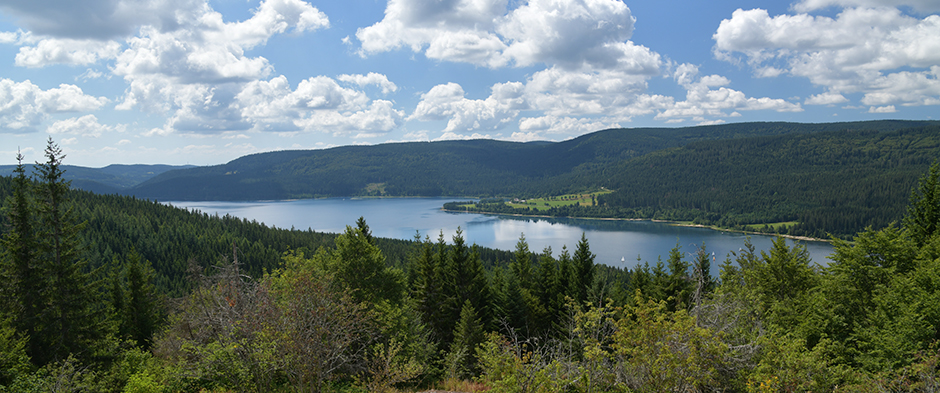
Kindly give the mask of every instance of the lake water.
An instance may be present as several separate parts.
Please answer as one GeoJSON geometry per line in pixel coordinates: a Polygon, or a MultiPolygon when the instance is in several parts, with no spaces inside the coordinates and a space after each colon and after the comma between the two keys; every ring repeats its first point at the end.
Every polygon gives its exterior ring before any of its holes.
{"type": "MultiPolygon", "coordinates": [[[[374,236],[403,239],[413,239],[416,232],[435,241],[442,230],[449,244],[459,226],[468,244],[513,251],[521,234],[525,235],[531,251],[540,252],[549,245],[556,257],[566,244],[572,255],[582,234],[586,234],[592,252],[597,255],[596,262],[631,269],[637,264],[637,256],[653,265],[660,255],[665,262],[671,249],[678,243],[687,255],[695,251],[704,242],[709,253],[715,252],[716,262],[712,264],[713,274],[717,274],[717,267],[731,251],[737,251],[744,245],[747,234],[717,231],[703,228],[683,227],[647,221],[595,220],[502,216],[447,212],[441,210],[443,203],[457,200],[453,198],[404,198],[382,199],[330,198],[311,200],[245,202],[168,202],[174,206],[195,209],[211,214],[229,215],[262,222],[270,226],[337,233],[344,231],[347,225],[353,225],[360,216],[365,218],[374,236]]],[[[827,242],[800,242],[805,245],[816,263],[825,264],[833,248],[827,242]]],[[[758,250],[770,249],[773,237],[753,234],[750,239],[758,250]]]]}

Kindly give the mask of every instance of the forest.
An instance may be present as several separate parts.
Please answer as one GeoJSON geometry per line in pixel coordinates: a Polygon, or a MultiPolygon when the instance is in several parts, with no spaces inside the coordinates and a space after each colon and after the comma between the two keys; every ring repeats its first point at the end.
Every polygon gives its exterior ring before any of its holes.
{"type": "Polygon", "coordinates": [[[211,216],[128,196],[102,195],[71,189],[62,174],[63,151],[50,139],[43,161],[29,174],[21,164],[11,177],[0,178],[0,196],[4,198],[0,244],[0,356],[0,392],[409,392],[436,389],[470,392],[653,392],[932,391],[940,387],[940,165],[935,159],[908,189],[907,206],[898,222],[857,232],[850,241],[834,239],[835,252],[828,267],[812,264],[804,247],[777,239],[770,250],[758,252],[748,243],[721,262],[720,277],[709,276],[710,265],[720,262],[704,246],[663,250],[665,257],[627,272],[595,264],[588,239],[583,236],[574,248],[530,250],[523,234],[511,253],[468,245],[460,232],[450,239],[425,233],[410,241],[375,238],[363,217],[339,234],[273,228],[237,218],[211,216]]]}
{"type": "Polygon", "coordinates": [[[599,199],[597,206],[565,207],[538,214],[571,217],[634,218],[685,221],[739,230],[749,225],[794,222],[781,233],[822,238],[832,235],[847,238],[867,227],[881,228],[902,217],[909,189],[940,153],[940,122],[874,121],[870,122],[811,124],[789,123],[747,123],[680,128],[604,130],[563,142],[518,143],[489,140],[398,143],[369,146],[347,146],[324,150],[270,152],[246,156],[222,165],[164,172],[121,193],[158,200],[267,200],[340,196],[427,196],[535,198],[587,192],[603,188],[614,192],[599,199]]]}
{"type": "MultiPolygon", "coordinates": [[[[626,161],[610,169],[610,174],[579,177],[583,185],[608,187],[618,191],[598,196],[595,202],[578,206],[561,206],[546,210],[516,209],[501,203],[482,203],[465,210],[506,214],[525,214],[569,217],[650,219],[682,221],[733,229],[744,229],[746,225],[786,222],[797,223],[780,229],[779,233],[825,239],[832,235],[847,239],[866,227],[883,228],[902,218],[909,191],[918,178],[940,154],[940,127],[925,127],[888,131],[833,131],[802,134],[691,142],[683,146],[651,153],[626,161]]],[[[445,208],[456,209],[457,204],[451,204],[445,208]]]]}
{"type": "Polygon", "coordinates": [[[721,262],[720,277],[709,276],[711,263],[719,263],[706,248],[664,250],[665,257],[627,272],[595,264],[588,239],[583,236],[574,248],[530,250],[523,234],[512,253],[467,245],[460,231],[450,239],[417,234],[413,242],[374,238],[364,217],[339,234],[269,228],[258,222],[202,214],[127,196],[102,196],[70,189],[62,171],[63,153],[51,139],[42,162],[29,175],[21,164],[11,177],[0,178],[0,195],[4,198],[0,244],[0,291],[6,301],[0,306],[0,392],[411,392],[433,388],[470,392],[730,391],[735,392],[849,391],[935,391],[940,385],[940,163],[936,161],[912,185],[902,219],[883,228],[860,231],[849,241],[834,239],[835,251],[828,266],[812,265],[804,247],[776,240],[770,250],[758,252],[748,243],[721,262]]]}

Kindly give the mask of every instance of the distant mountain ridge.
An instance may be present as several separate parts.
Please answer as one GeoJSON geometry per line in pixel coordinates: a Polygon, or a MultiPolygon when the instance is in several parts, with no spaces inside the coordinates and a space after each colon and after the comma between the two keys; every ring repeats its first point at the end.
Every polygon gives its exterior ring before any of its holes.
{"type": "MultiPolygon", "coordinates": [[[[115,194],[139,184],[155,176],[170,170],[194,168],[194,165],[167,165],[159,164],[155,165],[137,164],[130,165],[118,164],[112,164],[102,168],[94,168],[71,165],[61,165],[65,172],[64,177],[72,182],[72,188],[80,189],[101,194],[115,194]]],[[[15,165],[0,165],[0,176],[8,176],[12,175],[15,165]]],[[[24,164],[27,174],[31,174],[33,170],[33,164],[24,164]]]]}
{"type": "Polygon", "coordinates": [[[340,196],[482,196],[519,194],[548,195],[578,190],[582,188],[603,186],[604,172],[628,160],[661,150],[683,146],[691,142],[845,130],[883,131],[940,124],[936,122],[892,120],[883,121],[810,124],[777,122],[743,123],[677,128],[644,128],[603,130],[563,142],[524,143],[487,140],[393,143],[370,146],[346,146],[323,150],[298,150],[251,154],[222,165],[167,171],[127,190],[135,196],[163,200],[272,200],[340,196]]]}

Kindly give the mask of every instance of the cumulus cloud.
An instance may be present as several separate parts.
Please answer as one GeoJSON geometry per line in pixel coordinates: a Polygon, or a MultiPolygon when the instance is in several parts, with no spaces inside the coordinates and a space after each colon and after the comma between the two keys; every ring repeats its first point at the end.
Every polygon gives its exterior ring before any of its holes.
{"type": "Polygon", "coordinates": [[[348,83],[352,83],[362,87],[373,85],[379,86],[384,94],[388,94],[397,91],[399,87],[388,80],[387,76],[372,72],[366,75],[357,74],[355,75],[351,75],[343,74],[336,78],[339,80],[348,83]]]}
{"type": "MultiPolygon", "coordinates": [[[[899,9],[886,7],[845,9],[834,18],[806,14],[770,16],[765,9],[736,10],[730,19],[723,20],[714,35],[716,55],[722,59],[745,62],[759,74],[766,68],[780,69],[775,75],[787,74],[807,78],[813,83],[826,88],[829,95],[864,92],[863,102],[867,105],[899,104],[904,105],[937,105],[940,94],[940,82],[936,68],[940,61],[940,15],[930,15],[922,19],[903,14],[899,9]]],[[[869,1],[834,1],[804,1],[794,8],[801,10],[811,10],[827,5],[869,5],[869,1]]]]}
{"type": "Polygon", "coordinates": [[[96,110],[108,102],[107,98],[87,95],[78,87],[74,85],[62,84],[56,88],[44,90],[29,81],[17,82],[4,78],[0,78],[0,132],[13,132],[18,133],[35,132],[40,124],[52,114],[74,112],[84,112],[96,110]]]}
{"type": "Polygon", "coordinates": [[[365,55],[408,47],[415,52],[423,52],[428,58],[456,62],[463,62],[495,68],[511,65],[526,66],[541,63],[573,68],[589,65],[593,67],[611,68],[617,66],[622,58],[630,56],[621,45],[632,36],[634,19],[628,7],[619,0],[531,0],[511,10],[507,0],[458,0],[442,1],[420,0],[390,0],[383,20],[371,26],[359,29],[356,35],[362,44],[360,54],[365,55]]]}
{"type": "Polygon", "coordinates": [[[839,7],[843,8],[856,7],[877,7],[881,6],[900,7],[905,6],[910,7],[920,12],[935,12],[940,11],[940,3],[933,0],[802,0],[792,6],[798,12],[807,12],[832,7],[839,7]]]}
{"type": "Polygon", "coordinates": [[[848,102],[849,100],[841,94],[828,92],[820,94],[811,96],[803,104],[810,105],[832,105],[844,103],[848,102]]]}
{"type": "Polygon", "coordinates": [[[173,30],[179,27],[177,17],[182,14],[190,14],[202,7],[204,2],[197,0],[93,0],[71,1],[41,0],[13,0],[0,3],[0,8],[15,16],[31,31],[40,35],[64,38],[105,40],[130,36],[142,25],[151,25],[165,31],[173,30]]]}
{"type": "MultiPolygon", "coordinates": [[[[618,128],[623,127],[617,122],[605,121],[602,119],[579,118],[548,116],[541,116],[543,117],[525,118],[521,119],[519,123],[519,130],[528,138],[539,138],[544,139],[543,134],[560,134],[579,135],[600,130],[614,128],[618,128]]],[[[514,133],[513,138],[517,137],[514,133]]]]}
{"type": "Polygon", "coordinates": [[[699,71],[697,66],[689,64],[682,64],[675,70],[674,77],[680,85],[686,88],[687,92],[685,101],[676,102],[667,109],[658,113],[656,119],[673,120],[680,118],[690,118],[695,121],[702,122],[710,121],[704,117],[731,117],[727,110],[773,110],[779,112],[798,112],[803,110],[799,104],[791,103],[785,100],[766,97],[748,97],[742,92],[725,87],[730,82],[727,78],[716,75],[699,76],[699,71]]]}
{"type": "Polygon", "coordinates": [[[107,132],[115,131],[115,127],[107,125],[100,124],[96,116],[90,114],[81,117],[73,118],[54,122],[51,126],[47,128],[47,132],[51,134],[68,135],[79,135],[85,137],[91,137],[96,138],[107,132]]]}
{"type": "Polygon", "coordinates": [[[122,110],[137,109],[167,115],[166,125],[153,129],[147,135],[165,135],[178,131],[195,134],[229,133],[249,130],[283,132],[314,130],[362,136],[386,132],[400,124],[404,115],[387,101],[372,101],[360,88],[376,84],[385,94],[397,91],[397,86],[381,74],[343,75],[338,80],[357,89],[341,86],[336,80],[322,76],[303,80],[293,91],[284,76],[270,77],[274,68],[265,57],[247,55],[246,51],[266,43],[274,34],[309,31],[330,27],[327,16],[306,2],[299,0],[264,0],[249,19],[238,22],[227,22],[206,4],[190,15],[180,15],[177,29],[168,30],[152,26],[141,27],[139,35],[127,40],[128,48],[118,55],[112,70],[114,74],[122,76],[128,84],[123,100],[116,108],[122,110]]]}
{"type": "Polygon", "coordinates": [[[22,46],[15,58],[15,64],[18,66],[34,68],[55,64],[84,65],[95,63],[103,59],[114,59],[120,51],[121,45],[115,41],[60,39],[41,39],[36,46],[22,46]]]}
{"type": "Polygon", "coordinates": [[[438,85],[423,95],[410,119],[425,121],[449,119],[444,133],[465,133],[480,130],[498,130],[514,119],[522,109],[526,109],[526,104],[523,98],[524,86],[519,81],[510,83],[494,85],[490,96],[482,100],[466,99],[464,90],[459,84],[453,83],[438,85]]]}
{"type": "Polygon", "coordinates": [[[395,109],[391,101],[381,100],[370,100],[364,92],[340,86],[335,80],[324,76],[309,78],[300,82],[295,90],[291,89],[286,77],[280,76],[267,81],[256,81],[248,84],[235,98],[237,106],[241,109],[241,116],[255,124],[255,129],[271,131],[318,131],[347,136],[368,137],[380,135],[400,126],[404,118],[404,112],[395,109]]]}

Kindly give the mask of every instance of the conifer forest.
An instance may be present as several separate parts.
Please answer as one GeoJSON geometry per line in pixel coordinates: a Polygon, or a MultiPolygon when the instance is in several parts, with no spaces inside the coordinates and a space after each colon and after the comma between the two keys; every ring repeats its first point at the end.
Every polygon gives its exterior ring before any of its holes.
{"type": "MultiPolygon", "coordinates": [[[[583,236],[573,248],[531,250],[523,234],[510,252],[469,245],[459,230],[452,238],[426,233],[408,241],[374,237],[364,216],[338,234],[270,227],[255,221],[184,210],[137,197],[73,190],[63,174],[63,150],[50,139],[41,162],[27,169],[22,160],[12,176],[0,178],[3,207],[0,223],[0,392],[415,392],[431,390],[466,392],[774,392],[832,391],[924,392],[940,390],[940,160],[918,175],[899,219],[833,239],[835,251],[826,267],[811,262],[805,247],[777,239],[770,250],[757,251],[750,244],[715,262],[706,248],[664,250],[660,260],[627,271],[595,263],[589,239],[583,236]],[[720,275],[710,275],[712,263],[720,263],[720,275]]],[[[705,141],[681,150],[728,147],[705,141]]],[[[625,165],[639,167],[655,161],[655,156],[625,165]]],[[[644,198],[638,191],[606,198],[644,198]]],[[[864,210],[871,217],[890,217],[894,214],[864,210]]],[[[767,144],[786,143],[778,138],[766,137],[767,144]]],[[[687,199],[709,198],[707,191],[687,199]]]]}

